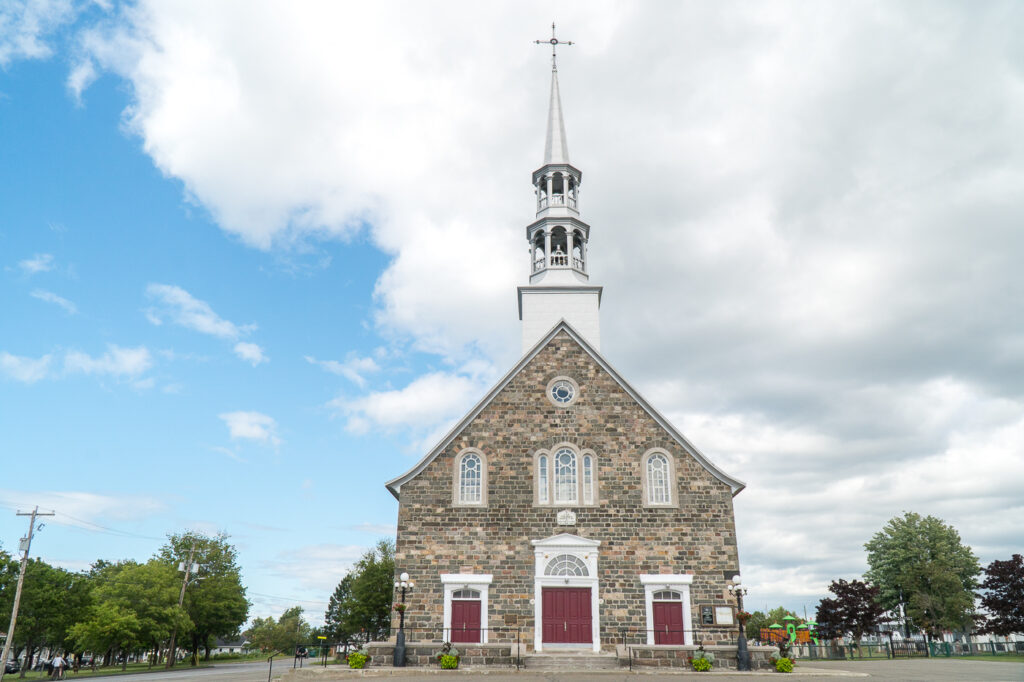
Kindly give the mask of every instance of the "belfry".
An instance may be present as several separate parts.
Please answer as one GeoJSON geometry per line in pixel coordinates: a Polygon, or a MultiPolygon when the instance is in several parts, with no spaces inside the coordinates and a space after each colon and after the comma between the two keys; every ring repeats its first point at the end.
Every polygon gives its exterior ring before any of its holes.
{"type": "Polygon", "coordinates": [[[532,175],[536,199],[536,220],[525,228],[530,257],[528,285],[518,287],[519,316],[522,322],[522,346],[524,354],[555,324],[563,319],[570,323],[596,348],[600,348],[599,311],[602,287],[589,285],[588,248],[591,227],[580,219],[579,202],[582,172],[570,163],[560,95],[554,48],[558,42],[553,38],[553,46],[550,100],[543,163],[532,175]]]}

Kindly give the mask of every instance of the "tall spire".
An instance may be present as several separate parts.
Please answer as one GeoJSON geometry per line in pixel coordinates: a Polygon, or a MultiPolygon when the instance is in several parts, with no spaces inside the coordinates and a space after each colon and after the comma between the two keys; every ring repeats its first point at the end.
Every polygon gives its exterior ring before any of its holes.
{"type": "Polygon", "coordinates": [[[553,65],[552,72],[551,88],[548,121],[543,164],[570,164],[560,97],[557,69],[553,65]]]}
{"type": "Polygon", "coordinates": [[[555,49],[559,45],[572,45],[556,38],[552,24],[552,39],[534,42],[552,45],[552,65],[550,99],[543,165],[532,173],[536,204],[536,219],[525,229],[529,248],[529,285],[518,287],[523,352],[527,351],[559,321],[565,320],[597,349],[600,344],[599,313],[602,288],[590,284],[588,248],[591,227],[580,219],[579,200],[582,172],[570,164],[561,104],[555,49]]]}

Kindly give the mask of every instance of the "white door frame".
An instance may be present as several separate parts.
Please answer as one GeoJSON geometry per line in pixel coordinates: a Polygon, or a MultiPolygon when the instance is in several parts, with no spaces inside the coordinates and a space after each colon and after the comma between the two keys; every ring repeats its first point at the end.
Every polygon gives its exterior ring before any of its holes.
{"type": "Polygon", "coordinates": [[[690,574],[640,574],[640,580],[644,587],[647,630],[647,645],[654,645],[653,594],[658,591],[665,590],[673,590],[682,593],[682,600],[684,635],[684,644],[693,645],[693,629],[690,590],[694,575],[690,574]]]}
{"type": "Polygon", "coordinates": [[[452,596],[454,592],[465,588],[477,590],[481,595],[481,643],[488,643],[488,597],[489,587],[493,577],[492,574],[440,574],[443,590],[443,629],[442,638],[447,633],[447,641],[450,641],[450,636],[452,613],[452,596]]]}
{"type": "Polygon", "coordinates": [[[597,564],[600,541],[583,538],[575,535],[564,533],[543,539],[531,541],[535,548],[535,570],[534,627],[535,631],[534,644],[535,651],[543,651],[543,587],[586,587],[591,589],[592,639],[592,650],[597,653],[601,651],[599,599],[597,564]],[[568,554],[576,557],[583,562],[587,570],[587,576],[544,576],[545,568],[552,559],[563,554],[568,554]]]}

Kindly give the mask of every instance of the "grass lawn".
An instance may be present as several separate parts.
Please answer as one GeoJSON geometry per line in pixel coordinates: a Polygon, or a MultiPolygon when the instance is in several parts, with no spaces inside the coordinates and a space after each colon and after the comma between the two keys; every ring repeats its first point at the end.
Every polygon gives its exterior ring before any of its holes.
{"type": "MultiPolygon", "coordinates": [[[[1024,663],[1024,655],[1018,654],[998,654],[996,655],[983,655],[961,656],[950,657],[951,659],[962,660],[991,661],[1002,662],[1024,663]]],[[[943,656],[934,657],[938,659],[944,658],[943,656]]]]}
{"type": "MultiPolygon", "coordinates": [[[[130,663],[123,672],[120,665],[108,666],[104,667],[98,666],[95,673],[88,667],[82,667],[77,674],[68,669],[65,674],[65,682],[69,682],[76,679],[97,676],[138,673],[142,672],[163,670],[163,665],[156,665],[151,668],[148,663],[130,663]]],[[[22,679],[33,680],[50,679],[51,675],[43,671],[28,671],[22,679]]],[[[4,677],[13,680],[20,679],[20,673],[9,673],[4,677]]],[[[209,667],[212,663],[202,662],[197,667],[209,667]]],[[[175,669],[188,667],[187,661],[184,665],[178,664],[175,669]]]]}

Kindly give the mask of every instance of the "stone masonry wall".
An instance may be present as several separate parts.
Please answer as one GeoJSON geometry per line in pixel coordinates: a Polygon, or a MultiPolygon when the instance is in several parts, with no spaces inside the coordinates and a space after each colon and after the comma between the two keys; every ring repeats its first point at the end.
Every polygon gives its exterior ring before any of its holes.
{"type": "Polygon", "coordinates": [[[600,541],[598,567],[602,650],[614,650],[622,629],[630,629],[629,640],[641,644],[647,623],[641,574],[694,574],[691,590],[692,620],[698,644],[734,644],[737,626],[700,626],[699,606],[736,606],[726,590],[727,578],[739,571],[731,490],[692,458],[567,333],[559,333],[419,475],[401,486],[396,551],[396,572],[409,571],[417,587],[408,597],[407,625],[409,641],[440,639],[443,619],[442,573],[491,573],[489,620],[492,642],[513,640],[519,627],[522,639],[532,647],[534,620],[534,549],[530,541],[565,532],[600,541]],[[533,453],[566,441],[597,453],[597,505],[568,507],[578,515],[575,528],[556,525],[557,508],[534,505],[533,453]],[[641,458],[652,447],[663,448],[675,458],[678,508],[648,508],[643,506],[641,458]],[[468,446],[481,450],[487,457],[487,507],[481,508],[453,507],[453,458],[468,446]],[[549,381],[560,375],[572,377],[580,386],[579,398],[569,407],[556,407],[544,394],[549,381]]]}

